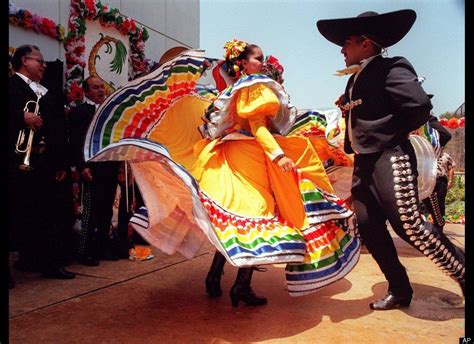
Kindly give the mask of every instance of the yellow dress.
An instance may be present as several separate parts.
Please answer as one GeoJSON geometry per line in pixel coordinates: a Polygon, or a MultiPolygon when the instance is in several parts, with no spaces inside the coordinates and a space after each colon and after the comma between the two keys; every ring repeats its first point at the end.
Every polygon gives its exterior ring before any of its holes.
{"type": "MultiPolygon", "coordinates": [[[[309,293],[344,277],[356,263],[359,256],[360,243],[348,231],[353,213],[334,193],[321,161],[307,137],[287,137],[296,121],[296,109],[289,104],[289,98],[282,86],[268,77],[256,74],[242,78],[212,101],[195,92],[195,77],[169,88],[169,97],[148,97],[149,83],[161,85],[173,79],[168,78],[158,69],[154,74],[121,90],[101,108],[92,128],[85,156],[93,154],[92,161],[129,160],[146,207],[139,208],[130,221],[136,230],[153,245],[169,254],[180,252],[189,259],[196,254],[204,240],[209,239],[231,264],[241,267],[265,264],[286,263],[286,276],[289,293],[293,296],[309,293]],[[283,173],[273,161],[282,151],[298,165],[298,173],[283,173]],[[109,129],[125,127],[122,138],[101,149],[96,145],[115,137],[109,129]],[[206,123],[199,125],[202,115],[206,123]],[[206,139],[199,139],[201,133],[206,139]]],[[[183,57],[183,66],[198,61],[193,57],[183,57]]]]}
{"type": "Polygon", "coordinates": [[[287,137],[270,133],[271,121],[280,110],[281,104],[274,90],[268,86],[269,81],[263,77],[260,83],[255,76],[246,88],[244,83],[228,99],[231,105],[225,108],[230,112],[224,117],[233,125],[226,129],[226,134],[212,140],[203,139],[195,145],[196,160],[190,172],[199,184],[202,201],[206,208],[220,244],[218,248],[233,265],[242,266],[288,262],[286,271],[289,293],[295,296],[308,293],[343,277],[357,262],[360,243],[347,232],[348,220],[353,213],[337,198],[326,174],[322,163],[308,139],[304,137],[287,137]],[[298,173],[283,172],[273,161],[281,152],[292,159],[298,167],[298,173]]]}

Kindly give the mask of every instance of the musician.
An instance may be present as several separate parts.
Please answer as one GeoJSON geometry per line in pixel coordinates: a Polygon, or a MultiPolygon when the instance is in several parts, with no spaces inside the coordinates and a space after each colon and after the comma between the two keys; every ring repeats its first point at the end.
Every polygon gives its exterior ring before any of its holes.
{"type": "Polygon", "coordinates": [[[90,266],[99,266],[99,259],[115,261],[119,259],[109,234],[113,212],[113,205],[118,184],[118,171],[120,163],[115,161],[89,163],[84,161],[83,151],[85,138],[88,128],[98,107],[106,99],[105,84],[99,77],[90,76],[84,80],[83,87],[85,95],[85,102],[73,108],[69,114],[70,126],[70,139],[73,155],[73,162],[80,174],[83,182],[83,208],[82,221],[84,234],[80,239],[78,250],[80,263],[90,266]]]}
{"type": "Polygon", "coordinates": [[[9,80],[9,123],[8,146],[9,168],[9,221],[11,249],[19,252],[20,257],[14,266],[21,271],[40,271],[47,278],[70,279],[74,278],[75,274],[63,268],[64,262],[62,255],[63,232],[54,220],[56,211],[54,201],[58,183],[63,182],[67,174],[62,151],[65,146],[65,130],[61,116],[53,111],[55,99],[40,82],[46,69],[46,64],[39,48],[32,45],[24,45],[17,48],[11,62],[15,73],[9,80]],[[26,135],[23,143],[18,140],[20,131],[26,135]],[[27,145],[28,137],[33,134],[32,145],[27,145]],[[25,151],[17,155],[16,150],[25,151]],[[28,100],[32,102],[26,107],[28,100]]]}
{"type": "Polygon", "coordinates": [[[352,192],[359,230],[368,250],[379,266],[388,282],[388,292],[383,298],[369,304],[372,310],[387,310],[411,305],[413,291],[406,270],[400,261],[394,244],[386,224],[387,219],[398,236],[428,257],[460,285],[463,295],[465,291],[465,257],[463,252],[435,227],[421,218],[417,188],[417,163],[414,149],[407,135],[428,120],[432,106],[428,96],[421,87],[414,68],[405,57],[383,57],[385,50],[400,41],[409,31],[416,19],[416,13],[409,9],[380,14],[371,11],[363,13],[356,17],[320,20],[316,24],[320,32],[326,39],[340,47],[347,67],[353,67],[353,75],[349,78],[344,95],[347,110],[345,143],[344,148],[346,153],[355,153],[352,192]]]}

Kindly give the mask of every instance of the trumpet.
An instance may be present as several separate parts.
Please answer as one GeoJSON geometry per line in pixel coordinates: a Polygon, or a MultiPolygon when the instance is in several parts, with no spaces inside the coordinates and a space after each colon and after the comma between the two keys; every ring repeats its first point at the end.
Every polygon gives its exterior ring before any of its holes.
{"type": "MultiPolygon", "coordinates": [[[[19,167],[20,171],[29,171],[34,168],[30,165],[30,160],[32,149],[33,144],[34,130],[30,128],[20,130],[15,148],[15,153],[20,155],[24,154],[23,160],[19,167]],[[24,144],[26,140],[26,146],[24,144]]],[[[23,112],[28,112],[29,108],[28,107],[30,103],[34,104],[34,115],[37,116],[39,112],[39,100],[42,95],[38,94],[36,101],[31,100],[26,103],[24,107],[23,112]]]]}

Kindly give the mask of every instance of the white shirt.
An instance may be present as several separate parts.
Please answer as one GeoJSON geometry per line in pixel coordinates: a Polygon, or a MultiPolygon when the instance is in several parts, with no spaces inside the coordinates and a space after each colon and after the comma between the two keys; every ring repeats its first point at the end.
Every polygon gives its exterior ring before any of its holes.
{"type": "Polygon", "coordinates": [[[437,178],[444,177],[449,177],[449,170],[453,169],[456,167],[456,163],[453,159],[447,152],[443,151],[440,157],[438,158],[437,163],[437,178]]]}
{"type": "Polygon", "coordinates": [[[37,95],[44,96],[48,91],[48,89],[42,85],[37,82],[33,81],[24,75],[18,72],[15,73],[22,78],[37,95]]]}
{"type": "Polygon", "coordinates": [[[93,105],[95,108],[96,111],[97,109],[99,105],[99,104],[96,103],[90,99],[86,96],[84,96],[84,102],[88,104],[93,105]]]}

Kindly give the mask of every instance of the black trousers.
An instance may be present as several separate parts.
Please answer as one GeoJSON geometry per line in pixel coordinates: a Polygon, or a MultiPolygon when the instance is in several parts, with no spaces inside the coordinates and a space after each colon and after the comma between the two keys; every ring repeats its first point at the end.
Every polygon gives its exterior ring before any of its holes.
{"type": "Polygon", "coordinates": [[[91,168],[93,179],[91,182],[84,182],[83,193],[83,209],[82,222],[84,234],[80,239],[78,250],[79,256],[90,256],[99,257],[112,248],[112,246],[109,234],[111,227],[111,223],[113,212],[113,205],[118,183],[117,178],[118,166],[117,162],[100,162],[92,164],[91,168]]]}
{"type": "Polygon", "coordinates": [[[387,219],[398,236],[432,260],[445,272],[458,282],[464,278],[464,252],[450,242],[448,238],[430,223],[423,221],[420,215],[417,185],[417,169],[415,152],[408,139],[396,147],[372,154],[359,154],[355,156],[352,186],[352,195],[360,234],[367,248],[379,266],[389,284],[389,290],[395,294],[407,296],[413,293],[406,271],[400,261],[393,241],[386,225],[387,219]]]}
{"type": "Polygon", "coordinates": [[[30,172],[19,172],[14,165],[9,175],[9,206],[10,247],[12,251],[17,250],[20,255],[20,260],[27,266],[43,272],[52,271],[64,265],[70,258],[72,247],[73,231],[66,217],[72,213],[72,204],[63,201],[65,197],[64,191],[67,187],[66,182],[56,182],[54,173],[49,169],[42,166],[37,166],[30,172]]]}

